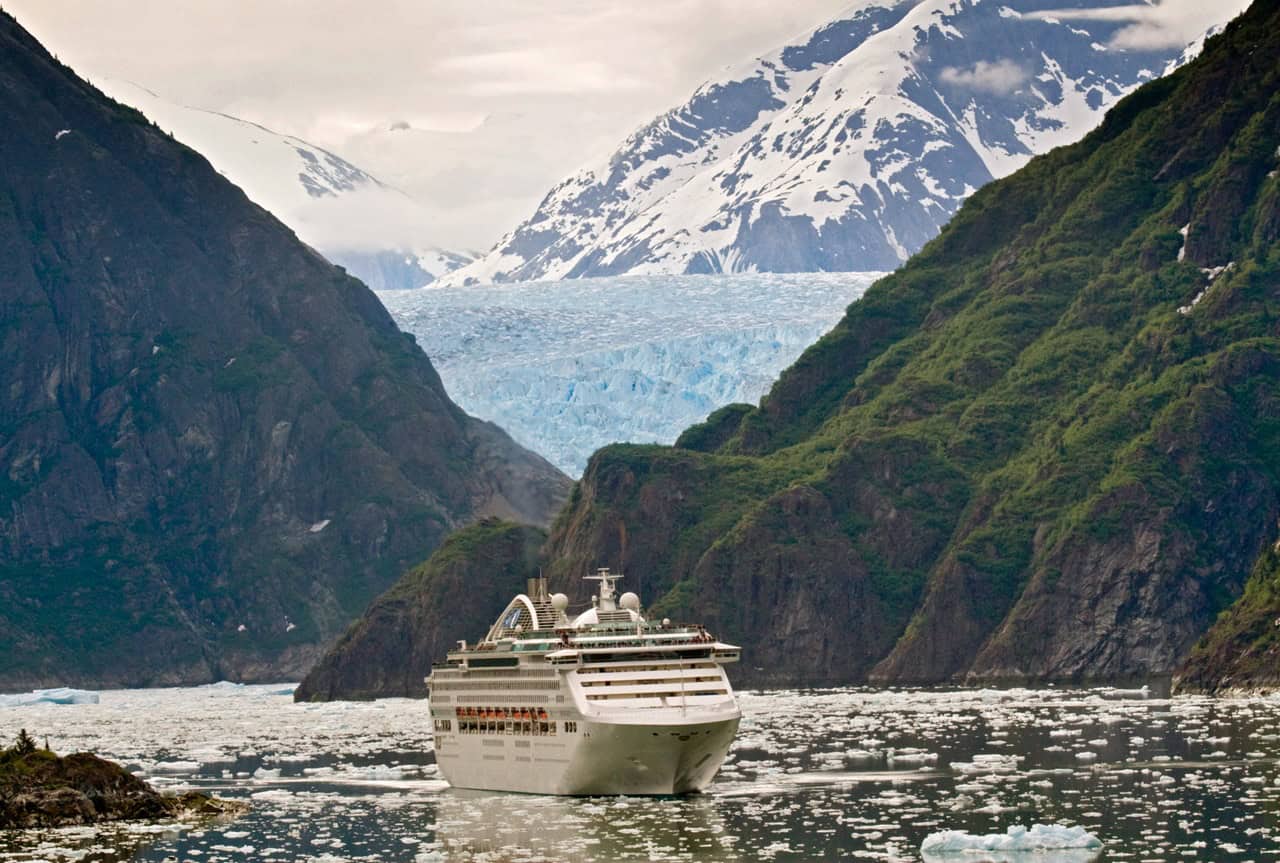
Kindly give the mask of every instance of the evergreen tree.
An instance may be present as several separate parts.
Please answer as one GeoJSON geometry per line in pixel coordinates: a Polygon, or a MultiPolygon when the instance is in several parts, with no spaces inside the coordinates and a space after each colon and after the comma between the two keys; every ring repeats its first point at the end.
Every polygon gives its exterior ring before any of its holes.
{"type": "Polygon", "coordinates": [[[37,749],[35,740],[29,735],[25,729],[21,729],[16,739],[15,743],[14,750],[18,755],[23,756],[33,753],[37,749]]]}

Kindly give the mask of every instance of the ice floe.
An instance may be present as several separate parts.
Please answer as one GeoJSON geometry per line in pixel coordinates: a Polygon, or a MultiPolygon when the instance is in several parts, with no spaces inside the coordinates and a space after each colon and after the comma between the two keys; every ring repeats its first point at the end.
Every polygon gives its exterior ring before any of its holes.
{"type": "Polygon", "coordinates": [[[0,708],[9,707],[22,707],[40,704],[71,705],[82,704],[98,704],[100,695],[95,692],[63,687],[58,688],[43,689],[21,694],[0,694],[0,708]]]}
{"type": "Polygon", "coordinates": [[[1029,828],[1019,825],[1010,826],[1005,833],[995,833],[976,835],[960,830],[947,830],[929,834],[921,844],[921,852],[927,855],[950,855],[971,852],[1039,852],[1057,850],[1096,850],[1102,848],[1102,842],[1082,827],[1076,826],[1034,824],[1029,828]]]}

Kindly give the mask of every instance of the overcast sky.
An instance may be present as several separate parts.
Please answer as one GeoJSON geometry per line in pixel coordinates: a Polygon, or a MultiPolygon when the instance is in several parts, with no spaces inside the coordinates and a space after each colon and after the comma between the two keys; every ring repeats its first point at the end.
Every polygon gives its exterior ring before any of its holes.
{"type": "Polygon", "coordinates": [[[4,7],[66,63],[88,77],[107,76],[136,82],[175,102],[230,113],[331,149],[443,213],[434,243],[482,250],[526,216],[550,187],[589,159],[603,157],[636,126],[684,100],[696,86],[727,64],[749,60],[859,3],[849,0],[305,0],[0,0],[4,7]]]}

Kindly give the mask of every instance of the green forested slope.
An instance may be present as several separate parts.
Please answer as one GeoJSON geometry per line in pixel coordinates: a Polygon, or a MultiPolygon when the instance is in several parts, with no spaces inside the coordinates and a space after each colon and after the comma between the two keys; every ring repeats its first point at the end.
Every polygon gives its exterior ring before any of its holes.
{"type": "Polygon", "coordinates": [[[789,369],[758,408],[733,406],[684,434],[676,447],[615,446],[596,453],[545,549],[562,587],[577,590],[578,577],[596,565],[623,566],[658,613],[706,620],[720,636],[746,644],[745,674],[758,681],[1120,678],[1170,672],[1219,612],[1235,600],[1264,547],[1275,539],[1280,503],[1280,20],[1276,2],[1260,2],[1208,44],[1199,60],[1129,96],[1084,142],[1052,152],[975,194],[938,239],[853,305],[842,322],[789,369]]]}
{"type": "Polygon", "coordinates": [[[528,579],[538,575],[538,549],[548,536],[543,529],[488,519],[452,533],[427,561],[409,571],[357,619],[304,679],[295,694],[296,701],[357,700],[384,697],[426,697],[425,679],[433,663],[442,660],[458,639],[478,640],[513,596],[525,590],[528,579]]]}
{"type": "Polygon", "coordinates": [[[1174,678],[1177,691],[1220,692],[1280,691],[1280,544],[1261,555],[1246,586],[1243,596],[1225,612],[1192,651],[1187,662],[1174,678]]]}

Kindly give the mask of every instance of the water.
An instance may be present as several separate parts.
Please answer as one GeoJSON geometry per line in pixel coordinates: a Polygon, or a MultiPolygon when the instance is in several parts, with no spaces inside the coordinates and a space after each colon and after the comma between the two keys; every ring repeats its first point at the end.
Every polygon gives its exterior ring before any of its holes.
{"type": "Polygon", "coordinates": [[[812,273],[715,276],[631,276],[446,289],[382,292],[378,295],[403,329],[414,334],[438,370],[451,397],[469,413],[491,421],[574,477],[580,475],[590,454],[603,445],[621,441],[671,444],[682,431],[728,402],[757,402],[783,369],[839,320],[847,306],[864,292],[876,273],[812,273]]]}
{"type": "Polygon", "coordinates": [[[683,861],[918,860],[922,838],[935,830],[1002,831],[1011,824],[1039,822],[1083,825],[1106,843],[1100,855],[1043,854],[1033,857],[965,856],[964,861],[1024,859],[1045,863],[1170,860],[1264,861],[1280,858],[1280,700],[1155,699],[1120,690],[894,691],[856,689],[742,693],[742,730],[724,770],[707,794],[683,799],[571,799],[453,791],[436,774],[422,702],[400,699],[354,704],[294,705],[280,688],[221,685],[203,688],[104,692],[98,705],[46,705],[0,710],[0,734],[9,739],[23,726],[61,751],[90,749],[129,765],[165,788],[195,788],[251,801],[252,813],[227,823],[0,834],[0,860],[384,861],[683,861]]]}

